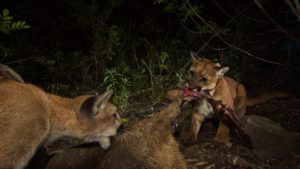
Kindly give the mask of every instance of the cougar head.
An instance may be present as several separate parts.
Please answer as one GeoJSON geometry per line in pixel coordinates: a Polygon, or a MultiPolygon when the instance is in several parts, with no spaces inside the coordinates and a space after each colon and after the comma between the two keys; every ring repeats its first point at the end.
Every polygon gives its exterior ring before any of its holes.
{"type": "Polygon", "coordinates": [[[188,83],[189,87],[195,90],[213,90],[215,87],[219,78],[223,76],[229,69],[229,67],[226,67],[222,68],[219,63],[215,63],[207,59],[203,59],[199,57],[196,53],[192,52],[191,53],[192,65],[189,70],[188,81],[188,83]]]}
{"type": "Polygon", "coordinates": [[[113,92],[111,91],[107,91],[100,95],[91,96],[84,100],[81,104],[79,112],[77,117],[81,120],[86,134],[85,139],[87,141],[92,142],[94,141],[99,142],[103,149],[107,149],[110,145],[110,136],[116,135],[118,129],[121,125],[121,119],[117,111],[116,106],[109,102],[113,92]]]}

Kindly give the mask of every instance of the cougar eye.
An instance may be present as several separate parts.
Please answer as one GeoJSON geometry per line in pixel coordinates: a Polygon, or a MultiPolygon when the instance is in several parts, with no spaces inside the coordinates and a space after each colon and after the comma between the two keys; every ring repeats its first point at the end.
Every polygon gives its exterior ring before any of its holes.
{"type": "Polygon", "coordinates": [[[203,77],[199,79],[199,82],[207,82],[209,80],[205,77],[203,77]]]}
{"type": "Polygon", "coordinates": [[[192,71],[189,72],[191,76],[194,76],[194,72],[192,71]]]}
{"type": "Polygon", "coordinates": [[[112,115],[114,119],[117,119],[118,117],[118,115],[116,113],[112,115]]]}

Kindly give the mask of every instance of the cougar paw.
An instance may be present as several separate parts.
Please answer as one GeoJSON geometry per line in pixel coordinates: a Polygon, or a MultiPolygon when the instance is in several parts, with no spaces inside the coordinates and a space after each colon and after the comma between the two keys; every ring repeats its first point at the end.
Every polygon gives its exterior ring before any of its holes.
{"type": "Polygon", "coordinates": [[[216,137],[215,136],[214,140],[216,143],[224,145],[229,148],[232,146],[232,143],[228,138],[216,137]]]}

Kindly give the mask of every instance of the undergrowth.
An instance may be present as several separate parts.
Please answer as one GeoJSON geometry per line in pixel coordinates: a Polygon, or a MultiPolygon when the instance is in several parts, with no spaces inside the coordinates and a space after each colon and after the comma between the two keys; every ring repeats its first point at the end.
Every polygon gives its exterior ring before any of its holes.
{"type": "MultiPolygon", "coordinates": [[[[23,1],[18,3],[11,1],[12,7],[16,7],[16,21],[12,19],[8,10],[3,10],[0,19],[0,33],[4,35],[0,42],[0,62],[8,65],[19,72],[22,77],[27,81],[38,85],[50,92],[66,96],[73,96],[88,93],[92,90],[100,92],[106,89],[114,90],[113,102],[120,107],[122,111],[126,111],[131,96],[140,95],[140,99],[148,99],[152,102],[157,102],[163,97],[168,89],[184,85],[186,73],[191,63],[189,53],[194,50],[201,56],[230,67],[229,75],[239,81],[258,84],[259,80],[265,78],[264,72],[272,73],[272,69],[265,71],[264,67],[259,68],[252,58],[226,44],[223,40],[251,52],[255,51],[257,46],[251,42],[256,39],[250,36],[253,30],[247,29],[253,25],[253,21],[245,21],[245,17],[238,12],[236,18],[226,19],[212,16],[206,13],[205,5],[211,6],[215,4],[180,0],[159,0],[149,1],[145,4],[135,0],[134,5],[122,0],[106,1],[91,1],[75,0],[64,2],[64,5],[42,6],[40,10],[36,11],[41,16],[31,14],[32,2],[23,1]],[[43,13],[44,9],[52,8],[53,14],[43,13]],[[261,78],[257,76],[257,72],[262,72],[261,78]],[[247,46],[253,44],[252,48],[248,50],[247,46]],[[31,20],[36,22],[30,27],[31,20]],[[22,15],[27,16],[25,22],[22,15]]],[[[270,82],[282,77],[286,79],[287,75],[283,73],[280,77],[274,75],[270,76],[270,82]]],[[[225,6],[224,10],[230,9],[225,2],[220,4],[225,6]]],[[[216,11],[220,15],[225,11],[216,11]]],[[[249,4],[241,3],[242,7],[249,4]]]]}

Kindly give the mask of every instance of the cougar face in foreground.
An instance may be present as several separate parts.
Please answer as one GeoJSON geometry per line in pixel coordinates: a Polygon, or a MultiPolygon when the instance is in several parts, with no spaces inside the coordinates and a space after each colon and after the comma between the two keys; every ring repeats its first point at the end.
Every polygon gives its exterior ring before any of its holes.
{"type": "Polygon", "coordinates": [[[0,87],[0,169],[20,169],[24,167],[31,158],[39,146],[45,144],[50,143],[55,140],[64,136],[69,136],[82,139],[86,142],[99,142],[101,146],[105,149],[110,146],[110,136],[116,135],[118,129],[121,124],[120,118],[116,111],[116,107],[109,102],[113,91],[107,91],[101,95],[85,95],[72,98],[67,98],[48,93],[33,85],[14,80],[10,80],[3,74],[1,77],[0,87]]]}
{"type": "Polygon", "coordinates": [[[173,120],[180,112],[181,99],[179,98],[160,111],[154,114],[154,116],[128,122],[130,123],[126,130],[115,139],[108,151],[104,152],[98,148],[75,148],[67,150],[53,156],[47,164],[46,169],[80,169],[84,168],[95,169],[187,169],[188,167],[186,162],[179,148],[179,146],[173,135],[171,126],[173,120]]]}

